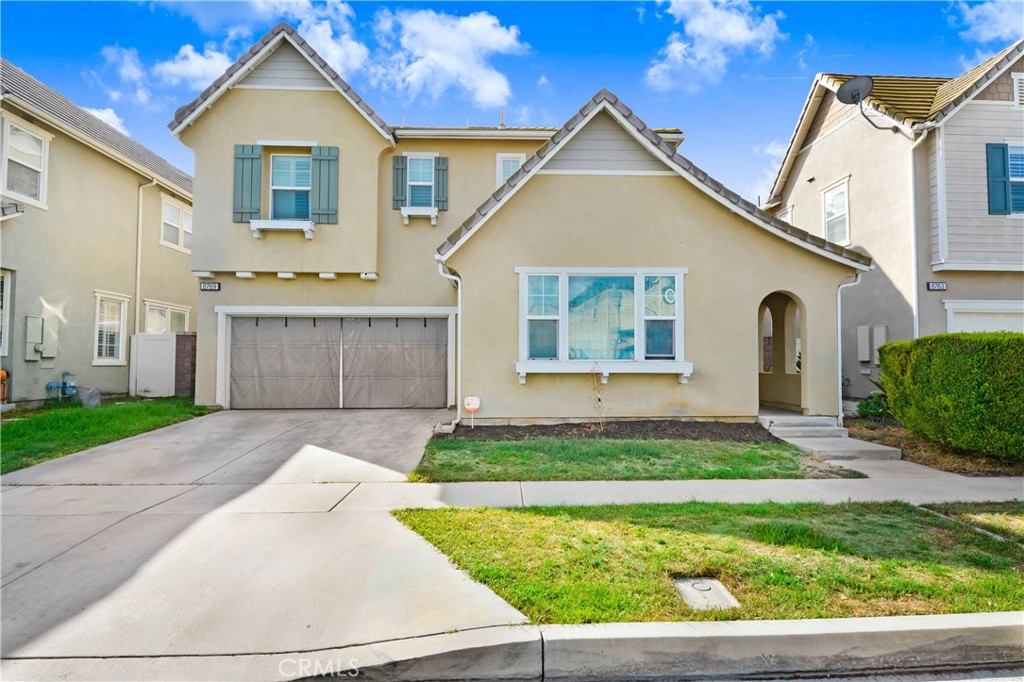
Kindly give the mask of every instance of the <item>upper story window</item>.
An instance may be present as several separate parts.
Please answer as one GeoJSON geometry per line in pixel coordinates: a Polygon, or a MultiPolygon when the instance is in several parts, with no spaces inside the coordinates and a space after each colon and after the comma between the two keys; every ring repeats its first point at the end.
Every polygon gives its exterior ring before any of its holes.
{"type": "Polygon", "coordinates": [[[1015,146],[1011,145],[1009,148],[1009,172],[1011,199],[1010,206],[1011,210],[1011,214],[1024,214],[1024,146],[1015,146]]]}
{"type": "Polygon", "coordinates": [[[192,213],[189,207],[165,196],[162,205],[162,222],[160,243],[166,246],[190,252],[192,236],[192,213]]]}
{"type": "Polygon", "coordinates": [[[498,153],[496,159],[496,186],[500,186],[506,182],[525,162],[525,154],[519,153],[498,153]]]}
{"type": "Polygon", "coordinates": [[[37,128],[12,117],[5,116],[3,126],[3,150],[2,169],[4,194],[40,208],[46,208],[48,146],[52,136],[37,128]]]}
{"type": "Polygon", "coordinates": [[[310,197],[312,185],[312,160],[310,155],[282,154],[271,154],[270,216],[272,220],[310,220],[310,197]]]}
{"type": "Polygon", "coordinates": [[[985,168],[987,191],[988,215],[1024,216],[1024,146],[1016,140],[1017,144],[997,143],[986,143],[985,148],[985,168]]]}
{"type": "Polygon", "coordinates": [[[828,241],[841,245],[849,245],[850,239],[848,185],[848,177],[826,188],[822,192],[824,236],[828,241]]]}
{"type": "Polygon", "coordinates": [[[408,171],[407,175],[408,191],[408,206],[416,208],[434,207],[434,156],[413,156],[408,158],[408,171]]]}

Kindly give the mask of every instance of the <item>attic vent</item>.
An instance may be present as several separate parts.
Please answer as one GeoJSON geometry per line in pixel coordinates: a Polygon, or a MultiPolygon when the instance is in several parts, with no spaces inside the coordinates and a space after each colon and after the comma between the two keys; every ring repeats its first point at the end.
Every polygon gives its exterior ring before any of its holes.
{"type": "Polygon", "coordinates": [[[1012,76],[1014,99],[1017,107],[1024,107],[1024,73],[1014,73],[1012,76]]]}

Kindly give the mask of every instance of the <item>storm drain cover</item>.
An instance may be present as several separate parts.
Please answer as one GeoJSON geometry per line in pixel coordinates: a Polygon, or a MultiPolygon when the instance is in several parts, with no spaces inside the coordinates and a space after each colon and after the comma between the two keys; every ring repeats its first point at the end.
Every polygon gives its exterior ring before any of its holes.
{"type": "Polygon", "coordinates": [[[674,581],[675,586],[689,607],[698,610],[723,610],[740,607],[739,603],[719,580],[708,578],[679,578],[674,581]]]}

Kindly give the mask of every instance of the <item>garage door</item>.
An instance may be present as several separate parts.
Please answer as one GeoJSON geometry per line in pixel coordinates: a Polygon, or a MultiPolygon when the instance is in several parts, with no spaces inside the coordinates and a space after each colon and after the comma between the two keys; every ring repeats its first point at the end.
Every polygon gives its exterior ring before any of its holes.
{"type": "Polygon", "coordinates": [[[1004,331],[1024,332],[1024,311],[975,311],[959,310],[953,312],[949,323],[950,332],[1004,331]]]}
{"type": "Polygon", "coordinates": [[[259,318],[232,318],[230,404],[233,409],[336,408],[340,405],[339,396],[341,320],[333,319],[263,317],[259,318]]]}
{"type": "Polygon", "coordinates": [[[447,406],[447,320],[428,318],[344,318],[342,328],[344,407],[351,408],[437,408],[447,406]]]}

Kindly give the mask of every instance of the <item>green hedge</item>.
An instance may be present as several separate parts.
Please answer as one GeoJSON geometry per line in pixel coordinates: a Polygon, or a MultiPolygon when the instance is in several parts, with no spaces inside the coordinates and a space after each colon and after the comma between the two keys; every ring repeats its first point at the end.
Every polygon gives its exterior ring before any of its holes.
{"type": "Polygon", "coordinates": [[[946,334],[884,344],[880,349],[881,384],[885,391],[891,412],[912,434],[927,440],[970,452],[1024,462],[1024,334],[1007,332],[946,334]]]}

